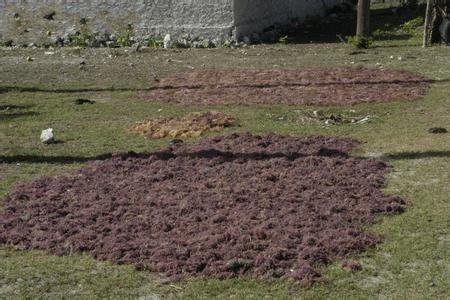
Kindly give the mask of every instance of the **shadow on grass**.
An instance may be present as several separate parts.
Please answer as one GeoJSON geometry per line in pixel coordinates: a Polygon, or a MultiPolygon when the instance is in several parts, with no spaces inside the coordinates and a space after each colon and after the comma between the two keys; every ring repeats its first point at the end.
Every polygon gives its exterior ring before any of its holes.
{"type": "Polygon", "coordinates": [[[42,164],[67,164],[84,163],[89,161],[98,160],[102,160],[107,159],[112,157],[112,154],[104,154],[97,156],[90,157],[78,156],[51,156],[29,155],[18,155],[6,156],[0,155],[0,163],[12,164],[19,163],[42,164]]]}
{"type": "Polygon", "coordinates": [[[17,113],[0,113],[0,122],[3,121],[7,121],[18,118],[25,117],[37,116],[40,115],[39,113],[35,112],[19,112],[17,113]]]}
{"type": "MultiPolygon", "coordinates": [[[[55,93],[72,93],[95,92],[109,92],[120,91],[118,92],[134,91],[138,92],[143,91],[165,90],[188,89],[200,89],[210,87],[217,87],[217,84],[204,85],[198,84],[200,85],[185,85],[173,86],[169,85],[165,86],[156,86],[145,88],[88,88],[66,89],[53,89],[33,87],[7,86],[0,87],[0,93],[13,92],[32,92],[55,93]]],[[[297,83],[271,84],[239,84],[239,83],[220,86],[218,88],[234,88],[238,87],[257,88],[295,87],[320,86],[331,86],[342,85],[346,86],[359,85],[373,85],[396,84],[414,84],[427,83],[432,84],[437,83],[450,82],[450,78],[436,80],[432,79],[414,80],[395,80],[361,81],[346,82],[342,81],[319,82],[297,83]]]]}
{"type": "Polygon", "coordinates": [[[115,157],[124,160],[130,158],[146,159],[152,156],[162,160],[167,160],[178,157],[201,158],[213,159],[220,158],[225,161],[236,160],[267,160],[277,158],[285,158],[290,160],[294,160],[299,158],[313,155],[327,157],[348,157],[347,153],[334,149],[322,148],[316,153],[310,154],[306,153],[269,153],[263,152],[241,153],[236,153],[212,149],[190,152],[181,152],[177,153],[173,152],[171,148],[167,148],[159,151],[138,153],[132,151],[127,153],[122,153],[116,154],[108,153],[92,157],[76,156],[50,156],[26,155],[0,156],[0,163],[12,164],[17,163],[48,164],[63,164],[84,163],[89,161],[109,159],[115,157]]]}
{"type": "MultiPolygon", "coordinates": [[[[305,24],[301,25],[297,28],[286,31],[284,34],[288,35],[290,43],[340,43],[342,38],[355,35],[356,27],[356,11],[348,12],[347,13],[313,19],[305,24]]],[[[407,32],[397,34],[396,30],[407,21],[425,15],[425,6],[421,5],[414,9],[408,8],[384,9],[372,9],[371,28],[373,32],[384,32],[377,40],[408,40],[414,36],[407,32]]]]}
{"type": "Polygon", "coordinates": [[[450,158],[450,151],[417,151],[415,152],[404,152],[388,154],[382,156],[382,159],[389,160],[411,160],[416,159],[437,158],[450,158]]]}
{"type": "MultiPolygon", "coordinates": [[[[154,156],[162,160],[168,160],[177,157],[183,156],[193,158],[206,158],[210,159],[221,158],[225,160],[267,160],[277,158],[285,158],[290,160],[294,160],[302,157],[311,156],[336,157],[348,157],[347,153],[338,150],[325,148],[320,149],[317,153],[310,154],[296,153],[267,153],[263,152],[247,153],[236,153],[221,151],[214,149],[204,150],[193,152],[188,152],[174,153],[169,149],[152,152],[137,153],[133,152],[115,154],[109,153],[91,157],[83,156],[51,156],[29,155],[22,155],[4,156],[0,155],[0,163],[11,164],[19,163],[42,164],[65,164],[84,163],[97,160],[105,160],[114,157],[119,157],[120,159],[135,158],[145,159],[154,156]]],[[[450,150],[448,151],[430,151],[404,152],[387,154],[379,158],[385,160],[406,160],[430,158],[450,158],[450,150]]]]}
{"type": "Polygon", "coordinates": [[[72,93],[95,92],[112,92],[116,91],[120,92],[137,91],[150,91],[155,89],[157,87],[139,88],[81,88],[69,89],[71,88],[63,89],[53,89],[34,87],[9,86],[0,86],[0,93],[15,92],[34,92],[57,93],[72,93]]]}
{"type": "MultiPolygon", "coordinates": [[[[22,110],[31,108],[35,105],[23,105],[5,104],[0,104],[0,111],[18,110],[22,110]]],[[[1,88],[0,86],[0,94],[1,92],[2,86],[1,88]]]]}

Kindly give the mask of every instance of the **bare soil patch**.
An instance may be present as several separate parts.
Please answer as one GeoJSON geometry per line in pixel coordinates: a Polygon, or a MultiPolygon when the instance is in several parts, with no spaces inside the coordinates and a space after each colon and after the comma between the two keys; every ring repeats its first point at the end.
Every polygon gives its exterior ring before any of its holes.
{"type": "Polygon", "coordinates": [[[295,104],[318,105],[344,105],[368,102],[380,102],[396,100],[409,100],[424,96],[430,83],[426,78],[407,71],[356,67],[354,68],[341,68],[298,70],[220,70],[195,71],[175,74],[161,80],[158,87],[146,94],[146,98],[153,100],[170,101],[188,105],[211,104],[295,104]]]}
{"type": "Polygon", "coordinates": [[[197,112],[189,113],[185,116],[169,118],[161,118],[140,122],[133,126],[132,130],[155,139],[170,137],[174,138],[179,137],[198,137],[208,131],[219,131],[225,128],[238,126],[237,120],[232,116],[223,112],[213,111],[206,112],[197,112]]]}
{"type": "Polygon", "coordinates": [[[175,280],[198,274],[224,278],[246,273],[258,276],[287,277],[309,284],[321,279],[320,267],[336,257],[345,257],[368,248],[380,241],[380,237],[363,231],[363,227],[380,215],[402,212],[405,203],[401,198],[384,194],[380,188],[385,184],[384,175],[389,169],[383,162],[349,157],[346,152],[359,144],[353,139],[321,136],[295,137],[272,135],[233,134],[220,137],[209,138],[192,145],[181,145],[146,154],[127,153],[102,161],[93,161],[87,167],[68,175],[42,178],[30,183],[18,185],[15,191],[5,199],[0,210],[0,244],[16,245],[28,249],[42,249],[58,255],[87,252],[100,259],[133,264],[139,268],[163,273],[175,280]]]}

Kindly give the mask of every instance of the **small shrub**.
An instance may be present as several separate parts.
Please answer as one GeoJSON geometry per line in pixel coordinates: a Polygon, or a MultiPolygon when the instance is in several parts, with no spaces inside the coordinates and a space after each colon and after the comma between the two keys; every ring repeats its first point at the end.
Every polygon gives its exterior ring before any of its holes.
{"type": "Polygon", "coordinates": [[[373,38],[369,37],[365,37],[349,36],[351,37],[347,37],[347,43],[352,45],[359,49],[368,49],[373,43],[373,38]]]}
{"type": "Polygon", "coordinates": [[[150,37],[152,38],[147,39],[147,46],[151,48],[158,48],[163,46],[163,41],[164,40],[160,39],[154,37],[150,37]]]}
{"type": "Polygon", "coordinates": [[[424,18],[421,16],[406,22],[400,26],[400,30],[401,29],[408,32],[412,31],[424,25],[424,18]]]}
{"type": "Polygon", "coordinates": [[[376,30],[372,32],[372,37],[375,39],[382,39],[388,36],[390,36],[390,33],[388,31],[380,29],[376,29],[376,30]]]}
{"type": "Polygon", "coordinates": [[[127,29],[124,33],[118,36],[116,42],[120,47],[131,47],[134,42],[133,32],[134,30],[132,25],[130,24],[128,24],[127,29]]]}
{"type": "Polygon", "coordinates": [[[88,46],[96,41],[98,37],[98,35],[91,32],[77,32],[68,36],[68,43],[70,46],[81,47],[88,47],[88,46]]]}

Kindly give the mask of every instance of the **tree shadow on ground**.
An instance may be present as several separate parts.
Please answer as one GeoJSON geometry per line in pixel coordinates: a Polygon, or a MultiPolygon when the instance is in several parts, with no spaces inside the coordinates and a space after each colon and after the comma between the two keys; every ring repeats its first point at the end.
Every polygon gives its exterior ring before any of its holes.
{"type": "MultiPolygon", "coordinates": [[[[30,87],[10,86],[0,87],[0,94],[2,91],[7,92],[31,92],[54,93],[73,93],[96,92],[115,92],[113,91],[125,92],[129,91],[133,92],[148,92],[160,89],[160,90],[183,89],[202,89],[210,86],[214,87],[218,84],[204,85],[199,84],[197,85],[185,86],[181,85],[177,86],[155,86],[144,88],[92,88],[56,89],[44,88],[30,87]]],[[[350,83],[342,81],[319,82],[305,83],[298,83],[272,84],[250,85],[243,83],[239,83],[220,86],[219,88],[233,88],[237,87],[258,88],[267,88],[305,86],[316,85],[314,86],[348,85],[370,85],[395,84],[401,84],[428,83],[432,84],[437,83],[450,82],[450,78],[436,80],[432,79],[416,80],[397,80],[395,79],[391,81],[382,80],[374,81],[355,81],[350,83]]],[[[26,109],[24,105],[22,109],[26,109]]]]}
{"type": "Polygon", "coordinates": [[[413,151],[411,152],[403,152],[387,154],[383,155],[381,158],[385,160],[411,160],[416,159],[437,158],[450,158],[450,151],[413,151]]]}
{"type": "Polygon", "coordinates": [[[107,159],[112,157],[112,154],[104,154],[102,155],[94,156],[90,157],[84,156],[52,156],[30,155],[16,155],[8,156],[0,155],[0,164],[15,164],[19,163],[42,164],[67,164],[84,163],[89,161],[98,160],[102,160],[107,159]]]}
{"type": "MultiPolygon", "coordinates": [[[[339,43],[346,39],[346,37],[355,35],[357,18],[356,11],[334,14],[323,17],[310,19],[304,24],[286,31],[282,34],[287,35],[290,43],[339,43]]],[[[382,35],[377,36],[377,40],[408,40],[414,36],[407,32],[403,32],[399,33],[395,32],[401,25],[410,20],[425,15],[425,6],[421,5],[416,8],[376,9],[372,9],[371,14],[371,28],[372,32],[382,32],[382,35]]]]}
{"type": "Polygon", "coordinates": [[[13,113],[0,113],[0,122],[3,121],[9,121],[17,118],[28,117],[36,116],[40,115],[39,113],[35,112],[15,112],[13,113]]]}
{"type": "Polygon", "coordinates": [[[173,152],[172,148],[157,150],[159,151],[137,153],[132,151],[130,152],[114,154],[110,153],[90,157],[84,156],[51,156],[29,155],[20,155],[4,156],[0,155],[0,164],[13,164],[20,163],[43,164],[65,164],[84,163],[89,161],[104,160],[114,157],[120,157],[120,159],[137,158],[142,159],[146,159],[152,156],[162,160],[167,160],[178,157],[201,158],[213,159],[220,158],[225,161],[236,160],[268,160],[276,158],[285,158],[290,160],[294,160],[303,157],[311,156],[334,157],[348,157],[347,153],[335,149],[323,148],[319,149],[317,153],[283,153],[279,152],[275,153],[258,152],[242,153],[238,153],[223,151],[212,149],[196,151],[180,152],[173,152]]]}
{"type": "Polygon", "coordinates": [[[135,92],[144,91],[150,91],[156,88],[155,87],[139,88],[73,88],[55,89],[35,87],[11,86],[0,86],[0,93],[17,92],[28,92],[35,93],[33,92],[56,93],[73,93],[96,92],[127,92],[132,91],[130,92],[137,91],[135,92]]]}
{"type": "MultiPolygon", "coordinates": [[[[24,105],[6,104],[0,104],[0,112],[5,111],[16,110],[20,110],[29,109],[33,107],[35,105],[28,105],[30,104],[24,105]]],[[[0,86],[0,90],[1,92],[1,88],[0,86]]]]}

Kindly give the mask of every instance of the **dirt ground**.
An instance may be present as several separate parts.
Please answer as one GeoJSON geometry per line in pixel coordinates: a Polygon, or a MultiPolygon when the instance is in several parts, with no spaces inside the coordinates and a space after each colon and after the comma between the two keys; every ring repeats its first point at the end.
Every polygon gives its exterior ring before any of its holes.
{"type": "Polygon", "coordinates": [[[179,137],[198,137],[208,131],[219,131],[225,128],[234,127],[238,126],[237,120],[232,115],[217,111],[209,111],[207,112],[197,112],[189,113],[181,117],[163,118],[139,122],[132,127],[133,131],[155,139],[170,137],[174,138],[179,137]]]}
{"type": "Polygon", "coordinates": [[[133,264],[137,267],[164,274],[175,280],[198,274],[223,278],[245,273],[261,276],[294,278],[307,285],[321,279],[320,267],[336,257],[344,257],[368,248],[380,241],[380,237],[363,231],[363,227],[374,220],[379,214],[402,212],[405,202],[400,198],[386,195],[379,189],[385,185],[384,174],[390,169],[381,161],[351,158],[345,153],[359,144],[350,138],[315,136],[302,138],[276,135],[259,136],[248,133],[209,138],[192,145],[180,145],[147,154],[130,153],[102,161],[95,161],[73,174],[42,178],[30,183],[20,185],[4,202],[4,206],[0,208],[0,244],[9,244],[31,249],[42,249],[58,255],[87,252],[97,258],[122,263],[133,264]]]}
{"type": "Polygon", "coordinates": [[[426,78],[406,71],[388,70],[377,68],[359,67],[355,68],[331,68],[325,69],[291,70],[274,69],[270,70],[244,70],[194,71],[174,74],[161,80],[159,86],[147,94],[148,100],[171,101],[183,104],[193,105],[224,104],[296,104],[319,105],[344,105],[368,102],[382,102],[396,100],[413,100],[425,95],[430,83],[426,78]]]}

